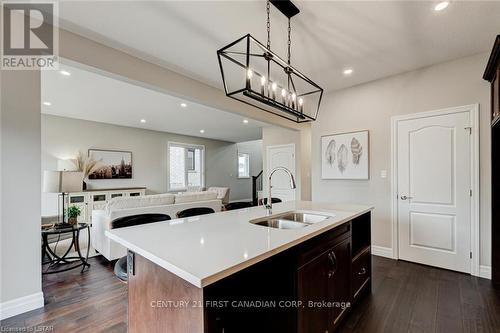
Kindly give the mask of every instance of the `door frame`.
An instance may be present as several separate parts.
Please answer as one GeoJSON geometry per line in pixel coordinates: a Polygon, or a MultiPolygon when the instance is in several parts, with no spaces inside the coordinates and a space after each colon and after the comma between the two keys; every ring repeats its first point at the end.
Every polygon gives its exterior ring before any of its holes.
{"type": "Polygon", "coordinates": [[[289,147],[293,148],[294,164],[295,162],[294,169],[294,175],[297,186],[295,190],[295,200],[299,200],[300,198],[298,189],[300,188],[300,181],[298,180],[297,173],[297,164],[296,147],[295,143],[288,143],[290,144],[270,145],[266,146],[266,163],[264,173],[265,186],[263,186],[264,193],[268,193],[268,186],[271,184],[268,184],[269,169],[270,163],[269,153],[271,148],[285,148],[289,147]]]}
{"type": "Polygon", "coordinates": [[[479,199],[480,195],[479,188],[480,177],[479,172],[480,163],[479,158],[479,104],[466,105],[436,110],[396,116],[391,117],[391,166],[392,170],[391,181],[391,219],[392,231],[391,235],[392,247],[392,259],[399,259],[399,242],[398,209],[398,179],[397,175],[398,165],[398,125],[400,121],[431,117],[456,113],[468,112],[470,114],[471,126],[471,135],[470,146],[471,156],[470,167],[471,173],[470,177],[472,194],[471,198],[470,221],[470,251],[472,254],[470,270],[471,275],[476,276],[480,276],[480,241],[479,210],[480,206],[479,199]]]}

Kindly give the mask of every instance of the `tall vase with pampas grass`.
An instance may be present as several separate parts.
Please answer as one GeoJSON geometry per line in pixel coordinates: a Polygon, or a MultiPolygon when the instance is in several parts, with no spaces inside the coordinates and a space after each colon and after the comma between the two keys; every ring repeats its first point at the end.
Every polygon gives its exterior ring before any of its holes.
{"type": "Polygon", "coordinates": [[[87,189],[87,185],[86,180],[88,180],[89,175],[90,175],[97,171],[101,168],[103,167],[103,165],[101,161],[97,161],[91,157],[86,155],[81,152],[79,152],[77,157],[74,161],[77,171],[83,172],[84,178],[83,185],[83,189],[85,190],[87,189]]]}

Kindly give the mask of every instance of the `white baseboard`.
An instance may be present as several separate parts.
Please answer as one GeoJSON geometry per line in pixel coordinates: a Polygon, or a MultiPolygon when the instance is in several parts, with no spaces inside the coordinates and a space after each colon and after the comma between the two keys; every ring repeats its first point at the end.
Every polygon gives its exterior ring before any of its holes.
{"type": "Polygon", "coordinates": [[[491,280],[492,271],[491,270],[491,266],[489,266],[481,265],[480,268],[479,272],[479,276],[482,278],[490,279],[491,280]]]}
{"type": "Polygon", "coordinates": [[[392,248],[385,247],[373,245],[371,247],[371,253],[374,255],[388,258],[392,259],[393,257],[393,252],[392,248]]]}
{"type": "MultiPolygon", "coordinates": [[[[393,259],[393,253],[392,248],[383,247],[374,245],[372,245],[371,248],[371,253],[374,255],[393,259]]],[[[479,269],[479,277],[487,279],[491,279],[491,266],[483,265],[481,265],[479,269]]]]}
{"type": "Polygon", "coordinates": [[[40,308],[44,306],[44,301],[43,292],[40,292],[8,301],[0,303],[0,321],[10,317],[40,308]]]}

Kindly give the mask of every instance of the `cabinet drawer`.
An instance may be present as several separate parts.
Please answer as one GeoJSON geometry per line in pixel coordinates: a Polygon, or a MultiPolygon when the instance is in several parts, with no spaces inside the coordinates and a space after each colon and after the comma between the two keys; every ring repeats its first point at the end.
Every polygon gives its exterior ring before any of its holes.
{"type": "Polygon", "coordinates": [[[95,202],[101,202],[106,201],[106,194],[97,194],[92,196],[92,201],[95,202]]]}
{"type": "Polygon", "coordinates": [[[298,258],[298,265],[299,267],[304,265],[316,258],[345,239],[351,236],[351,222],[348,222],[331,230],[322,235],[315,237],[304,244],[300,247],[298,258]]]}
{"type": "Polygon", "coordinates": [[[70,203],[73,204],[79,203],[83,203],[85,202],[85,198],[82,194],[82,196],[70,196],[70,203]]]}
{"type": "Polygon", "coordinates": [[[357,296],[363,288],[365,286],[370,283],[371,283],[370,279],[371,273],[371,253],[369,249],[368,249],[362,253],[353,260],[352,267],[352,289],[354,298],[358,297],[357,296]]]}

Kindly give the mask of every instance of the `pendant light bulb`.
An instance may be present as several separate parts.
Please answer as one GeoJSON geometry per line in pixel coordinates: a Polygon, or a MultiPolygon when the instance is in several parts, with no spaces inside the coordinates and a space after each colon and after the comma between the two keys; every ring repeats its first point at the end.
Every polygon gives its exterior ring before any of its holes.
{"type": "Polygon", "coordinates": [[[286,90],[284,89],[282,89],[281,94],[282,97],[285,97],[286,95],[286,90]]]}
{"type": "Polygon", "coordinates": [[[271,87],[273,91],[276,91],[277,87],[277,84],[274,82],[273,82],[271,87]]]}
{"type": "Polygon", "coordinates": [[[261,76],[260,80],[261,84],[261,95],[265,95],[265,90],[266,80],[265,76],[261,76]]]}
{"type": "Polygon", "coordinates": [[[293,101],[297,100],[296,99],[296,94],[294,93],[293,92],[291,96],[293,101]]]}
{"type": "Polygon", "coordinates": [[[299,106],[302,106],[303,104],[303,99],[301,98],[298,99],[299,106]]]}
{"type": "Polygon", "coordinates": [[[253,74],[252,70],[250,69],[248,69],[247,72],[247,78],[250,79],[252,78],[253,74]]]}

